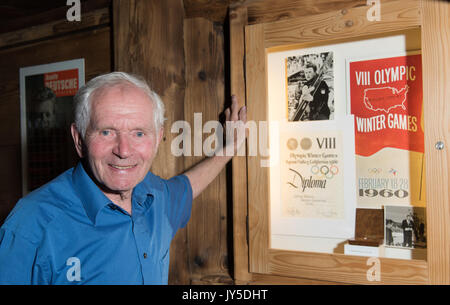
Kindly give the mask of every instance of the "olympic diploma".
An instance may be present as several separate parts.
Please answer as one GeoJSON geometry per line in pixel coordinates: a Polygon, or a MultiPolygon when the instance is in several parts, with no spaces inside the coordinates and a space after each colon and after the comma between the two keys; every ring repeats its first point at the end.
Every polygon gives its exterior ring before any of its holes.
{"type": "Polygon", "coordinates": [[[299,133],[291,128],[292,132],[282,132],[280,138],[280,160],[282,205],[282,216],[287,217],[309,218],[344,219],[344,206],[343,191],[344,187],[343,170],[343,149],[342,132],[338,130],[309,131],[305,133],[299,133]]]}

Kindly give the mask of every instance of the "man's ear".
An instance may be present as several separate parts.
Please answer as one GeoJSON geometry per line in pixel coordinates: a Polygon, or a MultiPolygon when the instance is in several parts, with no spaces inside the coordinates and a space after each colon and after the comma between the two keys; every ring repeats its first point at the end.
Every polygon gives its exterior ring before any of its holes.
{"type": "Polygon", "coordinates": [[[83,158],[83,141],[82,137],[80,133],[77,129],[75,123],[72,123],[71,126],[71,132],[75,147],[76,150],[80,158],[83,158]]]}

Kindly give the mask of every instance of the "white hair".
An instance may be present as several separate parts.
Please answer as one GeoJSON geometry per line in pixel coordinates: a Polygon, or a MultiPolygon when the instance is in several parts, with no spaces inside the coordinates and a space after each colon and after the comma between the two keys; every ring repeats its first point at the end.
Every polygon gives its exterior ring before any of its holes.
{"type": "Polygon", "coordinates": [[[99,89],[110,87],[117,85],[130,84],[140,89],[147,95],[153,104],[153,115],[154,125],[157,131],[164,125],[164,117],[165,107],[159,95],[151,89],[146,81],[142,77],[122,72],[114,72],[102,75],[101,75],[94,78],[80,88],[74,98],[74,117],[75,125],[84,140],[90,120],[92,101],[92,95],[99,89]]]}

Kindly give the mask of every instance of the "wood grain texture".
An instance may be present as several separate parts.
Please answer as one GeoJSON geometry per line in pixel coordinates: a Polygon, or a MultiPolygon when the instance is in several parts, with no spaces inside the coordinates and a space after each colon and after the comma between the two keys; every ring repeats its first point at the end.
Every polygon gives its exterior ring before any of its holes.
{"type": "Polygon", "coordinates": [[[93,27],[105,26],[109,26],[110,20],[110,15],[108,7],[91,12],[84,13],[80,22],[70,22],[64,19],[16,31],[0,34],[0,48],[9,47],[19,44],[28,43],[58,35],[68,34],[68,33],[82,30],[93,27]]]}
{"type": "MultiPolygon", "coordinates": [[[[195,134],[194,127],[194,113],[201,114],[203,125],[208,121],[217,121],[225,106],[224,61],[224,44],[223,27],[214,25],[211,21],[203,18],[185,19],[184,26],[184,40],[186,64],[186,82],[184,112],[185,119],[192,128],[192,156],[185,156],[184,163],[186,168],[190,168],[205,158],[204,153],[200,156],[194,156],[194,137],[200,137],[204,141],[211,133],[195,134]]],[[[187,227],[188,241],[188,253],[191,276],[194,283],[232,283],[229,269],[228,244],[228,222],[231,218],[227,211],[227,177],[224,169],[209,186],[194,200],[190,222],[187,227]]]]}
{"type": "MultiPolygon", "coordinates": [[[[17,31],[21,29],[31,29],[33,27],[51,23],[65,18],[69,7],[67,4],[67,0],[42,0],[38,1],[30,0],[16,0],[12,1],[8,0],[2,0],[0,3],[0,26],[0,33],[4,33],[17,31]]],[[[97,10],[110,7],[111,0],[81,0],[81,12],[82,20],[84,14],[97,10]]]]}
{"type": "Polygon", "coordinates": [[[381,20],[375,22],[367,20],[367,13],[368,7],[364,6],[321,14],[306,16],[305,17],[264,24],[265,42],[265,48],[284,47],[297,44],[326,42],[328,44],[337,39],[352,39],[359,37],[415,28],[419,27],[421,21],[420,17],[419,0],[400,0],[396,1],[382,2],[381,20]]]}
{"type": "Polygon", "coordinates": [[[301,17],[300,19],[306,17],[341,10],[347,10],[355,7],[364,6],[367,1],[365,0],[280,0],[264,0],[262,1],[248,0],[239,5],[248,6],[249,24],[267,23],[301,17]]]}
{"type": "MultiPolygon", "coordinates": [[[[232,161],[232,172],[233,210],[233,242],[234,280],[239,281],[247,282],[251,280],[251,275],[249,269],[247,231],[248,202],[247,199],[247,163],[245,158],[236,156],[232,161]]],[[[245,66],[245,27],[247,24],[247,9],[242,7],[230,10],[229,18],[230,52],[230,84],[231,94],[235,94],[239,99],[240,106],[246,105],[245,66]]]]}
{"type": "Polygon", "coordinates": [[[185,0],[184,5],[187,18],[199,17],[203,17],[216,22],[223,22],[226,18],[228,9],[241,8],[246,8],[248,11],[248,24],[266,23],[291,18],[307,16],[317,14],[360,6],[366,4],[366,0],[224,0],[185,0]]]}
{"type": "Polygon", "coordinates": [[[80,58],[85,58],[85,76],[87,81],[96,76],[111,71],[111,51],[110,30],[108,26],[97,30],[88,31],[11,48],[0,50],[0,58],[8,59],[0,61],[0,137],[2,145],[0,147],[0,155],[4,161],[0,169],[0,224],[4,220],[18,200],[22,196],[21,191],[22,180],[21,173],[20,103],[19,84],[19,68],[24,67],[80,58]]]}
{"type": "MultiPolygon", "coordinates": [[[[152,164],[152,172],[166,179],[181,173],[184,169],[183,158],[174,156],[171,152],[171,143],[175,136],[169,131],[173,122],[184,119],[184,93],[185,83],[184,72],[185,68],[184,61],[183,23],[184,13],[182,1],[178,0],[161,1],[157,0],[113,0],[114,46],[114,69],[140,75],[146,79],[154,91],[158,93],[164,102],[166,110],[165,117],[166,117],[164,138],[159,147],[158,153],[152,164]]],[[[171,260],[169,272],[169,284],[188,284],[190,280],[187,252],[187,230],[183,229],[178,232],[173,241],[171,248],[171,260]]]]}
{"type": "Polygon", "coordinates": [[[450,148],[450,138],[449,134],[450,128],[450,37],[450,3],[443,1],[427,1],[422,2],[422,64],[423,68],[424,92],[425,149],[427,210],[427,225],[428,231],[427,240],[430,284],[450,284],[450,204],[449,191],[450,187],[449,174],[450,148]],[[437,150],[434,145],[441,140],[445,145],[444,150],[437,150]]]}
{"type": "Polygon", "coordinates": [[[318,280],[357,284],[428,284],[428,270],[426,261],[390,259],[380,258],[380,268],[381,281],[368,281],[367,272],[373,266],[367,264],[369,257],[362,257],[337,254],[331,254],[300,252],[277,250],[270,249],[268,259],[269,265],[269,272],[272,274],[318,280]]]}
{"type": "Polygon", "coordinates": [[[338,282],[324,281],[316,280],[312,279],[308,279],[296,277],[291,277],[274,275],[260,274],[254,273],[250,282],[244,283],[250,285],[346,285],[338,282]]]}
{"type": "Polygon", "coordinates": [[[174,137],[170,132],[170,127],[173,122],[183,119],[184,89],[185,85],[184,68],[183,18],[184,14],[181,0],[160,1],[156,0],[118,0],[113,2],[114,22],[114,49],[115,69],[140,75],[146,79],[150,85],[161,97],[165,104],[166,110],[166,119],[164,140],[160,145],[158,154],[153,163],[152,171],[164,178],[169,178],[183,170],[183,159],[174,157],[171,153],[170,146],[171,141],[174,137]]]}
{"type": "MultiPolygon", "coordinates": [[[[248,157],[248,183],[249,243],[250,271],[258,273],[268,273],[268,247],[269,237],[268,232],[269,228],[268,215],[269,208],[268,204],[269,180],[269,173],[267,167],[261,167],[261,155],[248,157]]],[[[263,121],[267,121],[267,106],[266,55],[264,45],[264,34],[262,25],[246,26],[245,32],[246,44],[246,81],[248,120],[258,122],[263,121]]]]}

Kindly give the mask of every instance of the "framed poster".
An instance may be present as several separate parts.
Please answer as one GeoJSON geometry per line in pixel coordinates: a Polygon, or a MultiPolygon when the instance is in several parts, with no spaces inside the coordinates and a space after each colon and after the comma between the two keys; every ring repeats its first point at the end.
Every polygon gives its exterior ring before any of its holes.
{"type": "Polygon", "coordinates": [[[84,58],[67,61],[35,66],[20,68],[20,90],[21,124],[22,168],[22,191],[24,195],[46,183],[74,165],[77,159],[69,128],[72,121],[73,97],[81,86],[85,84],[84,67],[84,58]]]}
{"type": "MultiPolygon", "coordinates": [[[[270,182],[270,204],[271,246],[275,248],[300,251],[332,253],[343,250],[340,245],[353,237],[355,227],[354,216],[356,207],[381,208],[386,202],[380,201],[381,195],[390,196],[389,190],[378,192],[378,199],[372,199],[374,204],[363,205],[357,201],[361,188],[358,184],[356,162],[355,136],[356,121],[351,110],[348,93],[349,89],[348,64],[350,59],[377,54],[398,54],[402,50],[419,47],[419,42],[412,33],[407,35],[397,35],[339,42],[329,44],[297,48],[293,46],[267,53],[267,98],[268,102],[267,115],[269,122],[277,121],[282,130],[269,129],[271,165],[269,170],[270,182]],[[284,162],[297,162],[291,158],[291,154],[304,155],[303,161],[320,162],[330,160],[321,160],[307,155],[323,154],[302,149],[301,142],[305,138],[310,138],[316,149],[324,151],[316,145],[317,139],[334,139],[348,143],[337,155],[343,154],[344,158],[334,160],[343,164],[345,159],[347,175],[341,187],[336,186],[336,191],[329,193],[328,200],[323,189],[314,189],[314,195],[301,193],[293,195],[293,186],[287,183],[289,179],[297,178],[292,184],[301,181],[301,177],[293,171],[297,171],[304,177],[303,171],[311,174],[312,181],[318,180],[321,168],[298,163],[291,171],[284,162]],[[314,104],[324,104],[325,99],[330,116],[322,116],[314,104]],[[287,144],[295,145],[294,140],[298,141],[296,151],[291,151],[287,144]],[[343,123],[351,117],[355,122],[351,124],[343,123]],[[319,210],[318,202],[326,202],[319,210]],[[343,197],[341,190],[345,190],[347,195],[343,197]],[[271,161],[278,157],[281,162],[271,161]],[[273,140],[281,137],[281,141],[273,140]]],[[[402,189],[391,190],[392,196],[404,196],[402,189]]],[[[326,185],[330,187],[340,179],[336,179],[326,185]]],[[[375,193],[364,189],[368,197],[375,193]]],[[[329,175],[337,169],[328,167],[329,175]]],[[[399,184],[404,180],[391,180],[399,184]]],[[[322,167],[322,176],[327,169],[322,167]]],[[[304,190],[311,193],[312,189],[304,190]]],[[[337,177],[341,177],[342,170],[337,177]]]]}
{"type": "MultiPolygon", "coordinates": [[[[332,51],[334,60],[333,64],[334,82],[334,117],[328,121],[335,121],[351,113],[347,97],[347,80],[346,76],[347,60],[364,56],[377,56],[421,49],[420,24],[422,17],[416,6],[401,6],[397,4],[385,10],[389,15],[389,19],[385,18],[377,23],[366,22],[367,7],[360,7],[349,10],[350,14],[332,14],[315,15],[310,18],[300,18],[245,26],[245,89],[249,120],[260,121],[285,121],[292,124],[321,124],[326,121],[288,122],[285,58],[302,54],[314,54],[332,51]],[[407,18],[407,13],[416,16],[406,26],[404,20],[396,21],[398,16],[407,18]]],[[[287,233],[288,225],[283,228],[286,234],[280,235],[284,243],[282,247],[274,246],[274,227],[271,222],[275,216],[273,208],[281,215],[283,202],[272,194],[281,189],[275,176],[275,167],[261,167],[261,161],[268,156],[247,157],[247,202],[243,198],[240,202],[248,208],[248,222],[239,215],[236,232],[248,230],[248,235],[241,238],[238,234],[236,240],[247,244],[240,249],[241,254],[248,254],[248,267],[250,273],[291,277],[353,283],[366,283],[373,280],[369,275],[371,264],[366,257],[345,255],[345,241],[335,240],[333,248],[330,242],[326,248],[318,247],[327,237],[312,237],[303,239],[312,246],[306,250],[303,243],[292,244],[297,240],[287,233]]],[[[435,251],[428,262],[423,259],[395,260],[383,257],[378,257],[383,273],[380,282],[385,283],[426,283],[432,276],[428,269],[428,265],[433,266],[439,258],[435,251]]],[[[297,139],[301,139],[310,132],[306,128],[297,132],[297,139]]],[[[237,171],[235,183],[242,182],[242,174],[237,167],[232,169],[237,171]]],[[[243,59],[238,55],[238,60],[234,61],[235,67],[239,67],[243,59]]],[[[354,202],[356,202],[359,189],[354,187],[354,202]]],[[[268,136],[270,144],[275,135],[270,131],[268,136]]],[[[378,203],[382,206],[387,204],[379,199],[378,203]]],[[[441,229],[444,222],[437,220],[441,229]]],[[[235,79],[242,80],[239,72],[235,79]]],[[[234,206],[243,211],[239,203],[234,206]]],[[[299,236],[302,232],[298,229],[295,233],[299,236]]],[[[429,252],[433,254],[433,248],[429,246],[429,252]]],[[[240,261],[244,261],[247,257],[243,255],[240,261]]],[[[290,145],[295,146],[295,142],[291,141],[290,145]]],[[[286,225],[289,219],[285,216],[286,225]]],[[[428,140],[426,146],[431,146],[428,140]]]]}
{"type": "Polygon", "coordinates": [[[406,205],[425,206],[424,138],[423,119],[422,69],[420,52],[409,52],[404,54],[378,56],[361,59],[349,59],[348,64],[348,100],[350,104],[351,113],[355,115],[355,144],[358,196],[358,206],[363,207],[371,207],[378,208],[381,201],[385,205],[406,205]]]}

